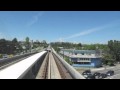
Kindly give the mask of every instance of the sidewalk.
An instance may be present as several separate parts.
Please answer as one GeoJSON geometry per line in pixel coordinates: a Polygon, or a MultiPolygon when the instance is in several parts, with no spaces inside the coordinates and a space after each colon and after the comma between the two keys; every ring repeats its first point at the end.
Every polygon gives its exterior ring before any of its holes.
{"type": "Polygon", "coordinates": [[[101,67],[103,68],[96,68],[91,69],[89,70],[94,71],[105,70],[105,67],[101,67]]]}
{"type": "Polygon", "coordinates": [[[115,66],[109,66],[98,68],[94,68],[90,70],[92,71],[98,71],[108,69],[112,69],[120,67],[120,64],[119,64],[115,66]]]}

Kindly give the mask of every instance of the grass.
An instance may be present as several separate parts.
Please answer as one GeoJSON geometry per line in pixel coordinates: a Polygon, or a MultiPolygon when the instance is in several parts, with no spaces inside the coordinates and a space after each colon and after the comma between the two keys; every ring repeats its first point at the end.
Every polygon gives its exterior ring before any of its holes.
{"type": "Polygon", "coordinates": [[[84,68],[74,68],[80,73],[81,73],[87,69],[84,68]]]}
{"type": "Polygon", "coordinates": [[[72,63],[69,59],[69,57],[64,56],[64,60],[71,65],[72,65],[72,63]]]}

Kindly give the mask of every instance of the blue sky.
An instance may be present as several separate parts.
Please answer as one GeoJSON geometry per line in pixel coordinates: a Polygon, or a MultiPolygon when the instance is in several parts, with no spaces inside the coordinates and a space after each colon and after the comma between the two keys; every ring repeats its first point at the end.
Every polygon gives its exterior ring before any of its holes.
{"type": "Polygon", "coordinates": [[[0,11],[0,38],[12,39],[15,37],[19,39],[17,40],[24,40],[27,35],[30,39],[37,40],[46,40],[47,42],[60,41],[78,42],[85,43],[107,43],[108,40],[120,40],[120,11],[0,11]]]}

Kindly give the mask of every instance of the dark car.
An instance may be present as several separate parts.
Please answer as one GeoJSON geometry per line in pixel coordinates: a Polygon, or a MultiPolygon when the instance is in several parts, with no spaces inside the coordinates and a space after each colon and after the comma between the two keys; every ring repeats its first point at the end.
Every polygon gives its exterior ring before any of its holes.
{"type": "Polygon", "coordinates": [[[91,74],[87,75],[86,79],[95,79],[95,76],[91,74]]]}
{"type": "Polygon", "coordinates": [[[96,72],[92,75],[96,78],[94,79],[98,79],[101,74],[102,73],[96,72]]]}
{"type": "Polygon", "coordinates": [[[114,71],[113,70],[109,70],[106,74],[108,75],[106,76],[110,76],[114,75],[114,71]]]}
{"type": "Polygon", "coordinates": [[[89,70],[85,70],[82,74],[85,78],[88,77],[89,74],[91,74],[91,71],[89,70]]]}
{"type": "Polygon", "coordinates": [[[91,74],[91,71],[89,70],[85,70],[82,74],[82,75],[91,74]]]}
{"type": "Polygon", "coordinates": [[[98,72],[96,72],[92,75],[96,76],[100,76],[100,73],[98,72]]]}
{"type": "Polygon", "coordinates": [[[107,77],[107,74],[103,73],[101,73],[99,77],[98,78],[98,79],[102,79],[107,77]]]}

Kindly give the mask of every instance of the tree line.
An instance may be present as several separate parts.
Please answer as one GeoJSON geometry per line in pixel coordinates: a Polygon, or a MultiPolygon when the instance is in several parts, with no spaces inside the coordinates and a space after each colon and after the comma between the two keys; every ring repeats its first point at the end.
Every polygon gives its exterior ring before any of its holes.
{"type": "Polygon", "coordinates": [[[25,41],[18,41],[17,38],[15,38],[12,40],[0,39],[0,54],[14,54],[19,53],[24,51],[28,52],[26,51],[32,49],[39,47],[43,47],[44,48],[48,46],[47,42],[45,40],[41,41],[41,42],[37,40],[33,42],[33,40],[30,40],[28,36],[27,38],[26,36],[25,41]]]}
{"type": "Polygon", "coordinates": [[[104,64],[112,65],[116,62],[120,62],[120,41],[114,40],[110,40],[109,39],[108,44],[83,44],[79,43],[77,44],[69,42],[52,42],[51,45],[58,53],[60,50],[59,46],[60,47],[63,47],[65,49],[69,49],[84,50],[101,50],[102,52],[102,59],[104,64]]]}
{"type": "Polygon", "coordinates": [[[77,44],[69,42],[52,42],[50,43],[53,48],[58,52],[60,51],[60,48],[58,47],[62,47],[66,49],[80,49],[82,46],[82,44],[80,43],[77,44]]]}
{"type": "Polygon", "coordinates": [[[65,49],[70,49],[83,50],[94,50],[99,49],[104,50],[108,49],[108,45],[106,44],[85,44],[79,43],[75,44],[77,43],[65,42],[52,42],[51,44],[53,48],[57,51],[61,50],[59,48],[59,47],[63,47],[65,49]]]}
{"type": "Polygon", "coordinates": [[[20,52],[22,49],[22,48],[18,42],[16,38],[14,38],[14,39],[10,41],[11,40],[0,39],[0,54],[15,54],[18,48],[19,48],[20,52]]]}

